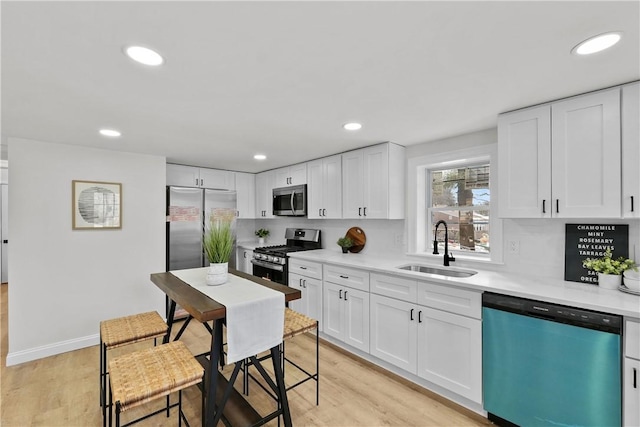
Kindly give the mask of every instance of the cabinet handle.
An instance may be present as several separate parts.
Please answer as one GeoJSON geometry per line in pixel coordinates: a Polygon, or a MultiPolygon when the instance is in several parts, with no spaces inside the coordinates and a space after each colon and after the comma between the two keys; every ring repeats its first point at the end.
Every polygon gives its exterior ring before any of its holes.
{"type": "Polygon", "coordinates": [[[303,289],[304,287],[306,290],[306,279],[303,279],[302,281],[303,285],[303,289]]]}
{"type": "Polygon", "coordinates": [[[319,216],[322,216],[322,209],[319,209],[319,216]]]}
{"type": "Polygon", "coordinates": [[[414,320],[413,313],[414,315],[414,311],[413,307],[410,311],[410,320],[412,321],[414,320]]]}
{"type": "MultiPolygon", "coordinates": [[[[326,216],[326,209],[323,208],[322,211],[322,216],[326,216]]],[[[633,212],[633,209],[632,210],[633,212]]]]}
{"type": "Polygon", "coordinates": [[[361,212],[362,208],[360,206],[359,208],[359,216],[362,216],[361,212]]]}
{"type": "Polygon", "coordinates": [[[195,185],[198,186],[199,184],[199,180],[197,177],[195,180],[195,185]]]}
{"type": "Polygon", "coordinates": [[[245,252],[243,254],[245,260],[247,257],[247,253],[245,252]]]}
{"type": "Polygon", "coordinates": [[[299,268],[303,270],[306,270],[308,268],[304,266],[300,266],[299,268]]]}
{"type": "Polygon", "coordinates": [[[633,368],[633,388],[636,389],[637,387],[637,369],[635,368],[633,368]]]}
{"type": "Polygon", "coordinates": [[[349,276],[340,275],[339,277],[345,279],[349,279],[349,276]]]}
{"type": "Polygon", "coordinates": [[[347,301],[347,292],[345,289],[344,296],[344,300],[347,301]]]}
{"type": "Polygon", "coordinates": [[[299,287],[302,288],[302,280],[304,280],[300,278],[299,281],[299,287]]]}
{"type": "Polygon", "coordinates": [[[203,179],[200,179],[200,185],[203,186],[203,179]]]}
{"type": "Polygon", "coordinates": [[[366,207],[363,208],[363,214],[365,215],[362,215],[366,217],[366,207]]]}
{"type": "Polygon", "coordinates": [[[559,213],[559,199],[556,199],[556,213],[559,213]]]}
{"type": "Polygon", "coordinates": [[[631,200],[631,212],[634,212],[634,196],[630,196],[631,200]]]}
{"type": "Polygon", "coordinates": [[[339,299],[342,299],[342,291],[340,288],[339,293],[339,299]]]}
{"type": "Polygon", "coordinates": [[[421,323],[422,323],[421,316],[422,311],[420,310],[418,313],[418,322],[421,323]]]}
{"type": "Polygon", "coordinates": [[[546,199],[543,199],[542,208],[542,212],[543,214],[546,213],[546,199]]]}

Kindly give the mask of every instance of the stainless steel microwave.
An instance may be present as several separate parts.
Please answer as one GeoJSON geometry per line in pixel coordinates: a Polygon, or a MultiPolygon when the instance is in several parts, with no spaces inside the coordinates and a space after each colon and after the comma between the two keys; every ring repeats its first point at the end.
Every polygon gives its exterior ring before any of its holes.
{"type": "Polygon", "coordinates": [[[307,185],[298,185],[289,187],[277,188],[273,189],[273,214],[279,216],[307,216],[307,185]]]}

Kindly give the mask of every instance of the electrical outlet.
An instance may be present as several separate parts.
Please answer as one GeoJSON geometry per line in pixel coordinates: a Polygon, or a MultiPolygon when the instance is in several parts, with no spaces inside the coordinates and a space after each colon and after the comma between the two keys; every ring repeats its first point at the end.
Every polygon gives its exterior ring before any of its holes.
{"type": "Polygon", "coordinates": [[[510,240],[508,245],[508,249],[509,253],[516,255],[519,254],[520,246],[520,245],[519,241],[515,240],[510,240]]]}
{"type": "Polygon", "coordinates": [[[402,246],[403,242],[403,235],[401,234],[396,234],[395,237],[395,245],[398,246],[402,246]]]}

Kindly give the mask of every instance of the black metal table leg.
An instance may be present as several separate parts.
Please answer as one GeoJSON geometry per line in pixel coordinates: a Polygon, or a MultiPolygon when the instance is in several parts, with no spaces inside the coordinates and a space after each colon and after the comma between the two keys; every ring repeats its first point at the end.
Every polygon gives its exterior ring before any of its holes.
{"type": "Polygon", "coordinates": [[[275,346],[271,348],[271,353],[277,388],[277,391],[282,412],[284,425],[286,427],[292,427],[291,417],[288,402],[283,372],[281,364],[281,355],[279,346],[275,346]]]}
{"type": "Polygon", "coordinates": [[[173,322],[174,324],[174,318],[176,306],[176,302],[172,300],[171,299],[170,304],[169,311],[167,315],[167,324],[168,326],[167,333],[163,339],[163,344],[169,343],[173,322]]]}
{"type": "Polygon", "coordinates": [[[223,319],[217,319],[214,324],[213,333],[209,358],[209,383],[206,390],[206,414],[204,414],[205,422],[205,427],[215,427],[216,394],[218,377],[218,365],[220,361],[220,354],[222,350],[222,339],[223,319]]]}

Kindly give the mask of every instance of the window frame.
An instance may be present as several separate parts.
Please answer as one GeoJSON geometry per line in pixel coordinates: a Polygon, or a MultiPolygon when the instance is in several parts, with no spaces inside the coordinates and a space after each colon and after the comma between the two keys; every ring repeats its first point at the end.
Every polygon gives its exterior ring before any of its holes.
{"type": "Polygon", "coordinates": [[[499,195],[497,191],[498,185],[497,144],[493,143],[471,148],[433,154],[408,159],[408,173],[407,192],[408,196],[407,211],[408,222],[407,227],[409,255],[414,255],[432,259],[436,262],[441,259],[442,255],[434,255],[428,250],[431,246],[429,242],[433,242],[433,226],[427,228],[428,221],[427,214],[429,206],[427,204],[431,199],[431,184],[428,178],[431,170],[446,169],[488,162],[490,169],[490,182],[489,186],[491,197],[489,206],[490,212],[490,219],[489,224],[491,244],[491,250],[489,254],[468,251],[452,250],[455,257],[462,261],[476,261],[486,263],[503,263],[502,221],[498,216],[497,202],[499,195]]]}

